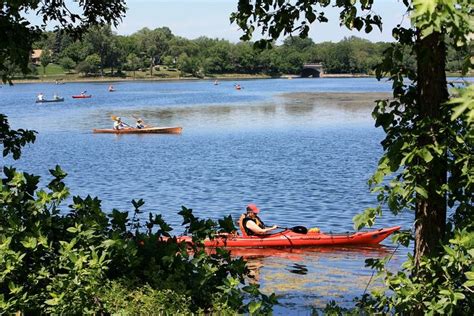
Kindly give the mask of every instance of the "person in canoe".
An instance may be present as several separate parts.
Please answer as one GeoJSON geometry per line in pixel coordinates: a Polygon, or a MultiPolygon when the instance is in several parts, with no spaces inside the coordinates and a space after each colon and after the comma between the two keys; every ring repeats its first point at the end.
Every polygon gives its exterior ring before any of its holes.
{"type": "Polygon", "coordinates": [[[84,97],[85,95],[86,97],[87,90],[85,90],[81,92],[80,95],[84,97]]]}
{"type": "Polygon", "coordinates": [[[142,129],[146,127],[144,124],[142,119],[141,118],[137,118],[139,119],[136,119],[136,126],[134,126],[138,129],[142,129]]]}
{"type": "Polygon", "coordinates": [[[258,207],[254,204],[249,204],[246,209],[246,213],[242,214],[239,220],[239,225],[243,235],[246,236],[260,235],[264,235],[270,231],[274,230],[278,228],[278,226],[274,225],[270,227],[266,227],[262,220],[257,215],[260,211],[258,207]]]}
{"type": "Polygon", "coordinates": [[[42,92],[37,95],[37,100],[39,101],[43,101],[44,99],[44,95],[42,92]]]}
{"type": "Polygon", "coordinates": [[[113,128],[116,130],[127,129],[125,128],[130,128],[130,125],[127,124],[122,121],[120,117],[115,117],[114,122],[113,128]]]}

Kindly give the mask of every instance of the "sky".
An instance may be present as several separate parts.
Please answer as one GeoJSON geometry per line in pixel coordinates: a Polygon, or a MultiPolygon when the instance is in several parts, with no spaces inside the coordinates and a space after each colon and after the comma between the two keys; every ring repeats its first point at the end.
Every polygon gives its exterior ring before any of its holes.
{"type": "MultiPolygon", "coordinates": [[[[232,42],[238,42],[242,32],[236,24],[231,24],[229,18],[231,13],[236,11],[238,0],[127,0],[127,13],[121,24],[117,27],[116,32],[121,35],[129,35],[144,27],[151,29],[165,26],[170,28],[173,34],[190,39],[194,39],[201,36],[206,36],[212,38],[226,39],[232,42]]],[[[339,26],[339,11],[335,8],[330,7],[323,9],[331,22],[320,24],[313,24],[309,37],[316,43],[327,41],[335,42],[352,35],[368,39],[374,42],[381,41],[389,42],[393,40],[390,32],[394,26],[401,23],[408,25],[409,19],[405,12],[404,6],[400,0],[376,0],[372,11],[381,15],[384,25],[382,32],[375,28],[369,35],[364,32],[351,31],[339,26]]],[[[261,38],[257,36],[254,40],[261,38]]]]}

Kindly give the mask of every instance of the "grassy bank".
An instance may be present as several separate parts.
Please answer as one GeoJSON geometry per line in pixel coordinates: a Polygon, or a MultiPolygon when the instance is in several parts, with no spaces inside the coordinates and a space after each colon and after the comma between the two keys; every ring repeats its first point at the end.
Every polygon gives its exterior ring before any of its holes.
{"type": "Polygon", "coordinates": [[[113,75],[111,69],[106,69],[103,75],[86,75],[74,72],[66,72],[59,65],[50,64],[44,69],[39,66],[37,74],[24,77],[14,77],[12,81],[15,83],[31,83],[38,82],[43,83],[60,81],[61,82],[84,82],[97,81],[101,82],[122,81],[145,80],[159,81],[178,80],[200,80],[205,79],[214,80],[260,79],[271,78],[271,76],[263,74],[241,74],[237,73],[219,74],[207,76],[197,77],[190,74],[183,74],[179,71],[175,69],[170,69],[166,67],[155,67],[154,71],[150,73],[149,69],[144,69],[140,71],[124,71],[118,75],[115,69],[113,75]]]}
{"type": "MultiPolygon", "coordinates": [[[[124,71],[118,75],[115,69],[113,75],[111,69],[106,69],[103,75],[92,75],[86,76],[82,74],[74,72],[67,72],[57,64],[50,64],[45,69],[38,67],[37,74],[24,77],[16,77],[11,80],[15,83],[33,83],[37,82],[42,83],[53,82],[88,82],[92,81],[105,82],[143,80],[158,81],[181,80],[222,80],[265,79],[274,78],[276,77],[264,74],[251,74],[231,73],[210,75],[199,77],[194,76],[190,74],[183,74],[178,70],[163,66],[155,67],[154,71],[150,73],[149,69],[145,69],[138,71],[124,71]]],[[[364,74],[325,74],[321,77],[328,78],[367,78],[376,76],[364,74]]],[[[448,72],[447,76],[453,78],[462,78],[461,73],[448,72]]],[[[295,78],[300,76],[296,75],[282,74],[276,78],[295,78]]],[[[470,77],[474,76],[474,71],[465,76],[470,77]]]]}

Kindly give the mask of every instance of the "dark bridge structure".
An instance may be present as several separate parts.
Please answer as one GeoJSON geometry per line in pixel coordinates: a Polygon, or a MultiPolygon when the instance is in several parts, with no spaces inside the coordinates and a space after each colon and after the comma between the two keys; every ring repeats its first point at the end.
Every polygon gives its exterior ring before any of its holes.
{"type": "Polygon", "coordinates": [[[310,77],[314,78],[318,78],[324,75],[324,68],[322,64],[323,63],[315,63],[313,64],[304,64],[302,70],[301,77],[306,78],[310,78],[310,77]]]}

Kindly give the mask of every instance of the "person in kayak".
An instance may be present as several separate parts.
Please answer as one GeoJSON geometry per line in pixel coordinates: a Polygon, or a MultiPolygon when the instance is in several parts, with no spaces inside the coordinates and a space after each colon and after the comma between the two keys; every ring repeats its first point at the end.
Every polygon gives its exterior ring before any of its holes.
{"type": "Polygon", "coordinates": [[[264,235],[268,232],[274,230],[278,228],[278,226],[274,225],[270,227],[266,227],[262,220],[257,215],[260,211],[255,204],[249,204],[246,209],[246,213],[241,215],[239,222],[239,225],[243,235],[245,236],[260,235],[264,235]]]}

